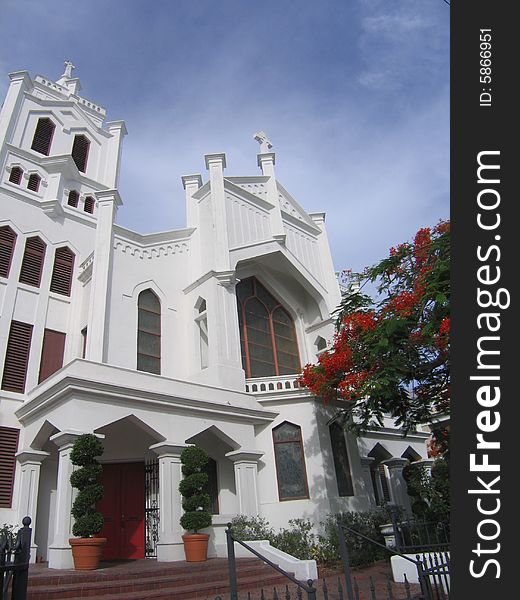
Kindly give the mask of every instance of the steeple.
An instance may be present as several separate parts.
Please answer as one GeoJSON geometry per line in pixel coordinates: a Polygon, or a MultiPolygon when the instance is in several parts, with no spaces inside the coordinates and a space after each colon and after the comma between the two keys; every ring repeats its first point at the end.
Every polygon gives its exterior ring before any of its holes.
{"type": "Polygon", "coordinates": [[[77,78],[72,77],[72,70],[76,68],[70,60],[66,60],[64,63],[65,67],[65,71],[57,81],[58,84],[68,89],[71,94],[77,95],[81,89],[80,80],[77,78]]]}

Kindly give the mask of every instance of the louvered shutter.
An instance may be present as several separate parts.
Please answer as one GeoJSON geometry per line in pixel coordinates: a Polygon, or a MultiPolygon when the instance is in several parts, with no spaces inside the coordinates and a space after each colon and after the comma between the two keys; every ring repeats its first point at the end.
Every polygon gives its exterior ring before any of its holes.
{"type": "Polygon", "coordinates": [[[41,276],[43,268],[46,246],[42,240],[39,237],[27,238],[21,269],[19,281],[36,287],[40,287],[41,276]]]}
{"type": "Polygon", "coordinates": [[[12,499],[16,460],[15,456],[18,448],[19,430],[14,428],[6,427],[0,427],[0,508],[11,508],[12,504],[12,499]]]}
{"type": "Polygon", "coordinates": [[[30,350],[33,326],[29,324],[16,321],[12,321],[9,334],[3,372],[2,385],[2,390],[24,393],[30,350]]]}
{"type": "Polygon", "coordinates": [[[82,135],[76,135],[74,141],[72,151],[72,157],[79,171],[84,172],[86,171],[86,166],[90,143],[86,137],[82,135]]]}
{"type": "Polygon", "coordinates": [[[9,182],[19,185],[20,184],[23,172],[21,168],[19,167],[13,167],[11,170],[9,178],[9,182]]]}
{"type": "Polygon", "coordinates": [[[7,226],[0,228],[0,276],[8,278],[17,235],[11,228],[7,226]]]}
{"type": "Polygon", "coordinates": [[[31,147],[34,150],[44,155],[48,156],[50,151],[51,144],[55,127],[54,123],[48,118],[40,118],[38,122],[31,147]]]}
{"type": "Polygon", "coordinates": [[[38,192],[41,180],[40,176],[39,175],[32,173],[29,177],[27,188],[33,191],[38,192]]]}
{"type": "Polygon", "coordinates": [[[91,214],[94,212],[94,208],[95,202],[94,198],[90,196],[85,197],[84,207],[84,211],[91,214]]]}
{"type": "Polygon", "coordinates": [[[68,247],[56,248],[52,275],[51,278],[50,291],[66,296],[70,296],[74,263],[75,256],[68,247]]]}
{"type": "Polygon", "coordinates": [[[70,190],[68,197],[68,202],[67,200],[68,205],[72,206],[73,207],[77,207],[79,199],[79,193],[75,190],[70,190]]]}
{"type": "Polygon", "coordinates": [[[45,328],[42,350],[38,383],[42,382],[49,377],[63,366],[63,360],[66,336],[65,333],[55,331],[45,328]]]}

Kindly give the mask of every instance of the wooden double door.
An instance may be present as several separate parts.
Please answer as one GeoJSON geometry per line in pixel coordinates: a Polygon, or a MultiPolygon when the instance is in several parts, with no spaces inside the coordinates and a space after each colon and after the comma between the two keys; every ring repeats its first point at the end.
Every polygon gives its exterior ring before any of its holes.
{"type": "Polygon", "coordinates": [[[104,526],[99,536],[107,538],[102,559],[107,560],[140,559],[145,557],[145,480],[144,463],[119,463],[115,464],[104,464],[101,482],[104,488],[104,495],[102,500],[98,503],[97,508],[104,516],[104,526]]]}

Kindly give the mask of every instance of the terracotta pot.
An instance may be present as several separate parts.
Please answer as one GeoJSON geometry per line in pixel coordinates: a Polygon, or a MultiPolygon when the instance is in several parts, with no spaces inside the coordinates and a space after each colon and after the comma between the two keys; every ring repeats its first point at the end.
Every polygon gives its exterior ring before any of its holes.
{"type": "Polygon", "coordinates": [[[70,538],[69,542],[72,548],[74,564],[76,570],[93,570],[98,568],[103,549],[104,546],[107,540],[106,538],[70,538]]]}
{"type": "Polygon", "coordinates": [[[201,562],[207,560],[207,554],[209,534],[184,534],[182,537],[184,543],[184,547],[186,559],[187,562],[201,562]]]}

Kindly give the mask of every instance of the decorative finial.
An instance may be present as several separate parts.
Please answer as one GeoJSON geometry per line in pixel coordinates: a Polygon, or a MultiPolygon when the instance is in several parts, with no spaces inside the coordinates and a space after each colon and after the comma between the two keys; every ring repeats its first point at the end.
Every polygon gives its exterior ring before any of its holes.
{"type": "Polygon", "coordinates": [[[71,61],[67,59],[64,63],[65,67],[65,71],[61,77],[64,78],[71,79],[72,77],[72,71],[75,67],[71,61]]]}
{"type": "Polygon", "coordinates": [[[260,152],[263,153],[267,153],[273,147],[271,142],[263,131],[259,131],[261,132],[257,132],[254,136],[254,139],[260,143],[260,152]]]}

